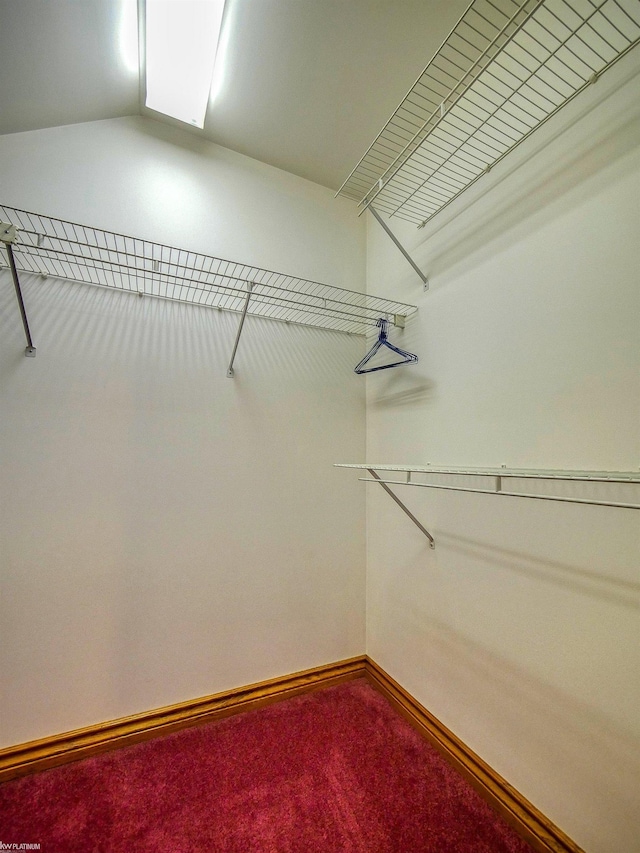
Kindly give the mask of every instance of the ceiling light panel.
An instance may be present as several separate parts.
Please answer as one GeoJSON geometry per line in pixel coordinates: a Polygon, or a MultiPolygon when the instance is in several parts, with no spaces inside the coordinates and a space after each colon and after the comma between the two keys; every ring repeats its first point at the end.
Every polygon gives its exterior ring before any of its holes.
{"type": "Polygon", "coordinates": [[[225,0],[146,0],[146,107],[200,128],[204,126],[225,0]]]}

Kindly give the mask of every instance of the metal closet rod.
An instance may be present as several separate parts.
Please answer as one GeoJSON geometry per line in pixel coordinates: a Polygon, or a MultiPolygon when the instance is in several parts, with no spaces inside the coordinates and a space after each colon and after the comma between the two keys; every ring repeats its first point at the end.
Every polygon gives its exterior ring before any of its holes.
{"type": "MultiPolygon", "coordinates": [[[[409,480],[405,481],[383,480],[377,476],[373,480],[366,478],[358,478],[363,482],[377,482],[383,485],[394,485],[407,486],[484,494],[494,494],[513,497],[591,505],[635,509],[640,509],[640,503],[630,503],[602,500],[577,498],[564,496],[542,495],[531,493],[508,491],[502,489],[501,476],[495,476],[495,489],[485,489],[438,484],[418,483],[409,480]]],[[[620,483],[629,481],[616,481],[620,483]]]]}

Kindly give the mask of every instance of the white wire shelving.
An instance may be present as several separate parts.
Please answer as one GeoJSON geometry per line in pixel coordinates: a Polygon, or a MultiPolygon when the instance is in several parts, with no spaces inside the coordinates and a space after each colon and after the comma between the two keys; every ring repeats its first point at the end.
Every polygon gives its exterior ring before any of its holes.
{"type": "Polygon", "coordinates": [[[251,315],[360,335],[375,331],[377,320],[381,317],[401,327],[405,319],[418,310],[415,306],[187,250],[175,248],[157,243],[6,206],[0,204],[0,219],[17,227],[12,245],[17,271],[53,277],[228,311],[243,312],[249,295],[247,314],[251,315]]]}
{"type": "Polygon", "coordinates": [[[0,204],[0,242],[5,244],[7,264],[0,259],[0,267],[9,266],[14,283],[27,342],[25,354],[33,357],[37,353],[31,335],[19,279],[20,272],[84,283],[136,294],[240,313],[241,317],[226,376],[234,377],[233,364],[247,314],[272,320],[305,325],[362,336],[376,329],[380,318],[403,329],[406,318],[417,311],[416,306],[341,288],[249,265],[26,211],[0,204]]]}
{"type": "Polygon", "coordinates": [[[422,226],[459,195],[640,42],[640,0],[474,0],[337,193],[357,201],[360,206],[422,226]]]}
{"type": "Polygon", "coordinates": [[[400,507],[428,539],[431,548],[435,547],[434,538],[389,486],[403,486],[537,500],[640,510],[640,472],[558,470],[493,468],[470,468],[437,466],[336,463],[335,467],[367,471],[371,478],[360,478],[362,482],[378,483],[400,507]]]}

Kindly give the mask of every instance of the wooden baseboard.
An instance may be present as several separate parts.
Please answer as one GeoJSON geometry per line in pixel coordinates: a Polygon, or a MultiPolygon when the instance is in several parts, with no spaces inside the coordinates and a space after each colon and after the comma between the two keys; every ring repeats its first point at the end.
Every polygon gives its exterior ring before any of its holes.
{"type": "Polygon", "coordinates": [[[52,736],[0,750],[0,782],[130,745],[198,724],[210,722],[298,695],[321,689],[364,676],[365,658],[361,656],[198,699],[52,736]]]}
{"type": "Polygon", "coordinates": [[[372,660],[367,657],[365,661],[365,674],[370,684],[389,700],[394,707],[412,724],[483,797],[538,853],[585,853],[570,838],[557,827],[438,720],[372,660]]]}
{"type": "Polygon", "coordinates": [[[449,762],[538,853],[585,853],[580,848],[421,705],[370,658],[362,656],[159,709],[49,737],[0,750],[0,782],[130,745],[195,725],[216,720],[364,676],[449,762]]]}

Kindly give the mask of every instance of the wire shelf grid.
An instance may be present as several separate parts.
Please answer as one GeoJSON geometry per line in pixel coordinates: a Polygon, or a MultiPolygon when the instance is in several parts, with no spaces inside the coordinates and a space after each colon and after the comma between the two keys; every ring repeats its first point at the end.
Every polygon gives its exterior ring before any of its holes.
{"type": "Polygon", "coordinates": [[[17,268],[23,272],[53,277],[234,312],[243,312],[250,284],[251,296],[247,313],[276,320],[362,335],[375,331],[377,320],[383,316],[393,323],[412,314],[418,309],[414,306],[199,253],[0,205],[0,219],[16,226],[18,230],[13,250],[17,268]]]}
{"type": "Polygon", "coordinates": [[[337,193],[358,201],[364,209],[375,201],[375,209],[421,226],[458,196],[605,71],[640,42],[640,0],[474,0],[337,193]]]}

